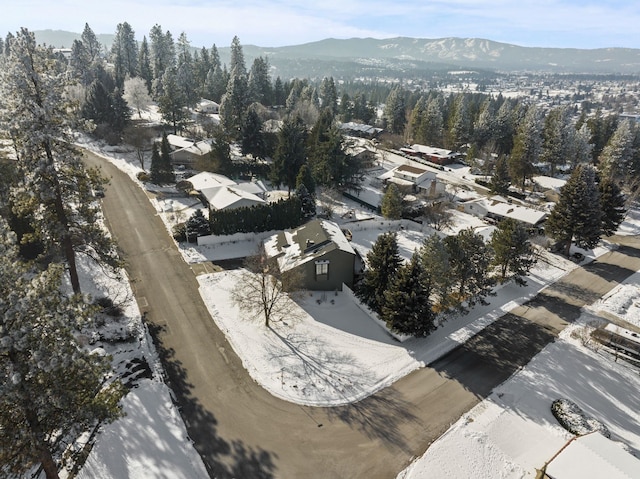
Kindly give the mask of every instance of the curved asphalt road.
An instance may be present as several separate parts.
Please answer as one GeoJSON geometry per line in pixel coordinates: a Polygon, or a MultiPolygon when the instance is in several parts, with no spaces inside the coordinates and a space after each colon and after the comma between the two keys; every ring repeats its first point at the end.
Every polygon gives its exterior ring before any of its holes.
{"type": "Polygon", "coordinates": [[[527,304],[502,317],[466,344],[428,367],[414,372],[378,394],[351,406],[332,408],[301,407],[275,398],[252,381],[239,359],[211,318],[200,297],[194,272],[183,260],[142,190],[123,173],[105,160],[88,153],[87,163],[102,166],[104,174],[112,179],[102,203],[108,224],[123,253],[136,298],[156,341],[167,375],[167,382],[174,392],[188,430],[212,477],[246,479],[271,478],[393,478],[455,421],[551,341],[566,324],[578,316],[580,307],[600,297],[640,267],[640,243],[637,238],[625,239],[627,245],[568,275],[527,304]]]}

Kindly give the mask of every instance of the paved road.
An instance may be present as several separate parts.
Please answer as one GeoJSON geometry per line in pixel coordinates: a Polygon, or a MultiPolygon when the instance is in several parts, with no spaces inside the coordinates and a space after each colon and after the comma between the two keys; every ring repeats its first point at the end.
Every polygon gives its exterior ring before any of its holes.
{"type": "Polygon", "coordinates": [[[142,191],[121,172],[104,160],[88,153],[88,163],[102,166],[104,173],[112,179],[103,202],[108,224],[124,255],[136,298],[153,332],[167,373],[169,386],[174,390],[188,431],[213,478],[392,478],[462,415],[551,341],[564,326],[578,315],[580,306],[598,298],[640,267],[640,254],[637,239],[626,239],[627,245],[574,272],[527,304],[502,317],[466,344],[428,367],[414,372],[383,391],[354,405],[335,408],[316,408],[302,407],[276,399],[251,380],[237,356],[211,318],[199,295],[194,272],[182,259],[164,226],[142,191]]]}

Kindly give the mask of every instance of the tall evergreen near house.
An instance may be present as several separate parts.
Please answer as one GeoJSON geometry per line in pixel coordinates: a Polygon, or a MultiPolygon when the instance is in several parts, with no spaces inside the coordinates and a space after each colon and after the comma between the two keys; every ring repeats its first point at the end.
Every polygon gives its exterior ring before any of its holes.
{"type": "Polygon", "coordinates": [[[395,183],[390,183],[387,187],[381,201],[381,213],[386,219],[397,220],[402,217],[403,205],[403,196],[398,187],[395,183]]]}
{"type": "Polygon", "coordinates": [[[578,165],[565,185],[561,189],[559,199],[546,222],[545,229],[548,235],[557,240],[563,246],[566,257],[570,256],[570,248],[573,241],[579,247],[589,249],[597,246],[602,234],[602,212],[599,192],[596,183],[596,172],[590,165],[578,165]]]}
{"type": "Polygon", "coordinates": [[[15,209],[23,216],[32,218],[36,237],[43,241],[48,252],[55,256],[62,255],[66,263],[73,291],[79,293],[81,289],[76,263],[76,254],[83,254],[117,273],[121,265],[114,243],[107,237],[99,221],[99,207],[91,193],[106,182],[95,169],[87,169],[82,161],[82,154],[73,147],[69,133],[74,127],[68,106],[64,101],[65,71],[52,59],[50,50],[37,46],[33,34],[24,28],[12,42],[11,53],[0,72],[0,121],[10,137],[17,156],[18,170],[23,174],[13,192],[15,209]]]}
{"type": "Polygon", "coordinates": [[[600,199],[602,214],[602,234],[605,236],[610,236],[614,234],[626,216],[625,197],[617,184],[611,178],[607,177],[599,181],[598,188],[600,195],[600,199]]]}
{"type": "Polygon", "coordinates": [[[382,314],[382,308],[385,300],[384,293],[389,287],[402,263],[398,247],[397,236],[395,232],[387,232],[378,237],[371,250],[367,255],[367,268],[362,281],[356,292],[359,298],[373,310],[379,314],[382,314]]]}
{"type": "Polygon", "coordinates": [[[307,164],[303,164],[299,171],[298,175],[296,179],[296,190],[300,187],[303,183],[310,195],[315,197],[316,191],[316,184],[310,169],[307,164]]]}
{"type": "Polygon", "coordinates": [[[425,271],[418,253],[414,253],[409,263],[399,267],[388,288],[384,293],[384,301],[382,305],[382,318],[390,329],[398,333],[420,337],[428,336],[435,328],[434,320],[436,315],[432,312],[430,296],[431,292],[428,288],[429,283],[425,279],[425,271]]]}
{"type": "Polygon", "coordinates": [[[157,144],[154,143],[152,150],[150,174],[151,174],[151,180],[153,183],[161,185],[175,182],[175,176],[171,162],[170,147],[166,134],[163,134],[159,151],[157,144]]]}
{"type": "Polygon", "coordinates": [[[310,194],[306,187],[304,183],[300,183],[297,187],[295,192],[296,196],[300,199],[301,206],[303,219],[307,220],[315,216],[316,212],[316,206],[314,197],[310,194]]]}
{"type": "Polygon", "coordinates": [[[481,235],[469,228],[461,231],[456,236],[449,236],[444,239],[448,254],[457,305],[462,312],[467,312],[464,302],[471,308],[477,303],[486,304],[486,297],[493,294],[492,289],[494,285],[494,280],[489,274],[489,266],[491,262],[491,251],[487,248],[481,235]]]}
{"type": "Polygon", "coordinates": [[[500,222],[491,237],[490,246],[493,253],[493,264],[498,271],[498,282],[503,283],[512,277],[518,286],[526,286],[527,282],[523,279],[535,263],[534,251],[532,246],[529,241],[528,232],[520,223],[513,219],[507,218],[500,222]]]}
{"type": "Polygon", "coordinates": [[[406,122],[406,101],[402,87],[395,87],[389,94],[386,100],[384,112],[384,117],[389,131],[394,134],[403,134],[406,122]]]}
{"type": "Polygon", "coordinates": [[[426,287],[431,292],[432,304],[432,309],[436,312],[443,312],[448,310],[452,304],[451,294],[454,283],[452,275],[452,267],[447,246],[442,238],[436,234],[432,234],[424,242],[420,250],[422,264],[425,272],[425,281],[428,283],[426,287]]]}
{"type": "Polygon", "coordinates": [[[509,158],[509,172],[514,184],[518,184],[524,192],[526,182],[534,173],[534,164],[538,161],[541,151],[542,139],[541,135],[542,127],[542,123],[540,113],[534,104],[529,106],[523,119],[519,125],[515,136],[513,149],[509,158]]]}
{"type": "Polygon", "coordinates": [[[302,166],[306,161],[306,148],[307,130],[301,118],[297,116],[285,119],[277,137],[277,144],[271,171],[270,176],[272,181],[277,184],[284,184],[290,192],[296,185],[296,178],[302,166]]]}
{"type": "Polygon", "coordinates": [[[76,437],[101,423],[109,423],[122,414],[118,403],[124,392],[120,382],[106,382],[111,368],[108,359],[88,352],[77,343],[74,333],[93,313],[76,297],[69,299],[60,293],[63,266],[53,263],[43,272],[27,271],[17,258],[15,248],[10,242],[13,236],[4,222],[0,221],[0,327],[0,369],[3,373],[0,386],[0,470],[5,474],[12,473],[20,477],[29,477],[38,463],[48,479],[58,479],[58,466],[54,458],[62,455],[64,446],[74,441],[76,437]]]}
{"type": "Polygon", "coordinates": [[[122,90],[125,78],[137,76],[138,71],[138,49],[135,37],[135,33],[130,25],[126,22],[117,25],[116,33],[113,42],[111,52],[111,56],[115,69],[115,78],[117,87],[122,90]]]}
{"type": "Polygon", "coordinates": [[[243,155],[251,154],[254,159],[264,158],[266,151],[266,144],[262,129],[262,122],[255,109],[250,107],[247,112],[243,121],[241,131],[241,151],[243,155]]]}
{"type": "Polygon", "coordinates": [[[506,157],[502,155],[497,159],[493,175],[489,183],[490,192],[500,195],[507,195],[511,184],[510,176],[509,175],[506,157]]]}
{"type": "Polygon", "coordinates": [[[164,121],[172,126],[174,135],[178,133],[178,130],[182,130],[188,118],[188,114],[186,111],[188,101],[178,83],[177,73],[175,68],[168,68],[163,75],[160,82],[161,86],[160,90],[161,92],[158,97],[158,107],[164,121]]]}
{"type": "Polygon", "coordinates": [[[138,54],[138,76],[144,80],[147,89],[147,93],[151,95],[152,89],[153,75],[153,71],[151,65],[150,53],[149,46],[145,35],[142,40],[138,54]]]}
{"type": "Polygon", "coordinates": [[[222,124],[229,134],[234,138],[238,137],[241,129],[244,113],[249,103],[249,90],[247,74],[243,51],[238,37],[236,36],[232,39],[231,52],[231,66],[229,79],[226,87],[226,91],[222,98],[220,108],[220,116],[222,124]]]}

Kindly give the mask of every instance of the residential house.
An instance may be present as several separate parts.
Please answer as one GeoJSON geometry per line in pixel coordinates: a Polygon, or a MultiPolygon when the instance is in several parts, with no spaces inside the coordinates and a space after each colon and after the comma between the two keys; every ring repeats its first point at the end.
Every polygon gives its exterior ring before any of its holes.
{"type": "Polygon", "coordinates": [[[343,131],[348,135],[371,139],[377,137],[383,130],[383,129],[375,127],[365,124],[353,122],[348,122],[339,124],[339,128],[343,131]]]}
{"type": "Polygon", "coordinates": [[[466,201],[461,205],[464,212],[483,218],[487,218],[490,220],[499,221],[506,218],[511,218],[517,220],[527,227],[532,228],[540,227],[547,217],[547,212],[511,203],[499,196],[494,196],[489,198],[482,198],[466,201]]]}
{"type": "Polygon", "coordinates": [[[254,194],[242,190],[236,185],[225,185],[207,188],[200,190],[200,196],[204,204],[208,207],[210,211],[215,210],[228,210],[243,207],[247,207],[265,204],[265,200],[254,194]]]}
{"type": "Polygon", "coordinates": [[[220,105],[212,100],[205,99],[201,99],[197,104],[194,110],[199,113],[210,114],[219,114],[220,105]]]}
{"type": "Polygon", "coordinates": [[[410,148],[401,148],[401,152],[409,156],[422,159],[429,162],[439,165],[445,165],[453,163],[459,158],[459,154],[450,150],[417,144],[413,144],[410,148]]]}
{"type": "Polygon", "coordinates": [[[203,203],[211,210],[233,209],[245,206],[252,206],[266,203],[267,189],[263,182],[259,181],[242,183],[237,183],[233,180],[223,175],[209,172],[202,172],[184,180],[191,184],[193,189],[197,192],[203,203]]]}
{"type": "Polygon", "coordinates": [[[423,193],[430,198],[437,198],[445,192],[445,186],[443,182],[438,181],[435,173],[426,169],[408,165],[401,165],[379,176],[379,179],[388,182],[393,182],[405,190],[423,193]]]}
{"type": "Polygon", "coordinates": [[[172,163],[191,167],[195,165],[197,161],[212,151],[212,140],[204,140],[198,141],[171,134],[166,136],[172,150],[170,154],[172,163]]]}
{"type": "Polygon", "coordinates": [[[343,232],[337,224],[326,220],[313,220],[297,228],[280,232],[268,238],[264,242],[265,253],[270,257],[276,258],[281,272],[296,270],[300,271],[302,278],[302,285],[305,289],[330,291],[341,290],[343,284],[353,288],[354,272],[356,265],[356,253],[343,232]]]}

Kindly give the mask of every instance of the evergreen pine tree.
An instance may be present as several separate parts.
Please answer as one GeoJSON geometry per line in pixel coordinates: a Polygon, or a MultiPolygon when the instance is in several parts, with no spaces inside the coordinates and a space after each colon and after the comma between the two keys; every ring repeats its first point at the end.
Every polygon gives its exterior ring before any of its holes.
{"type": "Polygon", "coordinates": [[[610,177],[616,180],[626,180],[638,173],[638,171],[634,171],[633,164],[634,149],[633,146],[634,134],[632,125],[629,119],[620,123],[602,151],[599,160],[599,168],[603,177],[610,177]]]}
{"type": "Polygon", "coordinates": [[[457,289],[456,293],[458,306],[462,312],[468,311],[464,306],[465,301],[468,306],[473,307],[477,303],[486,304],[485,298],[491,294],[494,282],[489,273],[489,266],[492,260],[490,252],[481,236],[470,228],[460,231],[457,235],[446,237],[444,241],[447,248],[453,281],[457,289]]]}
{"type": "Polygon", "coordinates": [[[266,153],[266,145],[262,130],[262,122],[255,108],[249,108],[242,123],[241,134],[241,140],[240,144],[242,154],[246,155],[251,154],[254,159],[260,159],[264,157],[266,153]]]}
{"type": "Polygon", "coordinates": [[[162,175],[161,170],[162,166],[162,162],[157,142],[154,142],[152,146],[151,160],[150,171],[150,178],[151,182],[157,184],[161,183],[160,179],[162,175]]]}
{"type": "Polygon", "coordinates": [[[494,172],[490,181],[489,184],[490,191],[495,194],[506,196],[509,192],[509,188],[511,183],[509,175],[507,161],[505,157],[502,154],[496,161],[494,172]]]}
{"type": "Polygon", "coordinates": [[[320,88],[320,95],[322,99],[322,108],[329,108],[334,116],[338,113],[338,104],[337,102],[338,98],[336,87],[333,77],[325,77],[322,82],[320,88]]]}
{"type": "Polygon", "coordinates": [[[381,213],[386,219],[397,220],[402,217],[403,205],[403,196],[398,187],[395,183],[389,183],[383,196],[381,202],[381,213]]]}
{"type": "Polygon", "coordinates": [[[296,179],[301,167],[306,161],[306,143],[307,129],[299,116],[286,118],[277,136],[277,144],[271,171],[271,180],[277,184],[284,184],[291,191],[296,185],[296,179]]]}
{"type": "Polygon", "coordinates": [[[425,272],[418,253],[414,253],[409,263],[399,267],[388,288],[384,293],[384,299],[381,317],[392,331],[402,334],[424,337],[429,335],[435,328],[434,320],[435,315],[431,308],[429,284],[425,279],[425,272]]]}
{"type": "Polygon", "coordinates": [[[97,170],[87,169],[82,161],[82,155],[72,146],[73,142],[69,135],[74,123],[70,109],[64,100],[65,72],[57,69],[57,64],[50,61],[48,50],[37,46],[33,34],[23,28],[12,43],[11,54],[0,71],[0,119],[5,126],[17,155],[18,171],[22,172],[20,188],[14,189],[14,208],[21,216],[32,218],[35,235],[45,244],[48,253],[55,257],[64,256],[74,292],[79,293],[81,289],[76,264],[76,253],[84,254],[111,269],[118,271],[121,265],[113,242],[107,237],[99,221],[99,207],[91,194],[106,182],[97,170]]]}
{"type": "Polygon", "coordinates": [[[211,234],[211,230],[210,226],[209,221],[204,215],[201,209],[197,209],[189,218],[186,223],[186,237],[187,241],[191,243],[196,242],[198,237],[203,236],[211,234]]]}
{"type": "Polygon", "coordinates": [[[295,192],[296,196],[300,199],[303,219],[306,220],[310,219],[315,216],[316,212],[316,206],[314,197],[310,194],[306,187],[304,183],[300,183],[297,187],[295,192]]]}
{"type": "Polygon", "coordinates": [[[153,144],[152,149],[150,173],[150,178],[153,183],[160,185],[175,182],[175,176],[171,162],[170,147],[166,135],[164,133],[159,148],[156,142],[153,144]]]}
{"type": "Polygon", "coordinates": [[[151,94],[152,90],[153,74],[151,63],[150,53],[149,46],[145,35],[142,40],[138,54],[138,75],[144,82],[147,89],[147,94],[151,94]]]}
{"type": "Polygon", "coordinates": [[[161,79],[161,93],[158,98],[158,107],[164,121],[173,126],[173,134],[177,134],[183,127],[188,118],[188,114],[186,110],[187,104],[187,99],[184,95],[182,90],[179,85],[175,68],[168,68],[165,72],[161,79]]]}
{"type": "Polygon", "coordinates": [[[437,312],[443,312],[449,309],[451,305],[451,295],[453,284],[452,267],[450,263],[449,253],[446,245],[442,238],[436,234],[431,234],[424,242],[419,251],[421,255],[422,264],[425,272],[425,280],[427,283],[427,289],[431,292],[432,298],[432,309],[437,312]]]}
{"type": "Polygon", "coordinates": [[[514,142],[514,146],[508,161],[510,176],[515,183],[519,185],[524,192],[526,180],[532,176],[534,171],[533,165],[537,162],[540,154],[541,142],[541,120],[539,112],[535,105],[528,106],[527,112],[523,120],[518,127],[514,142]]]}
{"type": "Polygon", "coordinates": [[[138,50],[134,32],[132,28],[126,21],[117,25],[116,33],[112,45],[111,52],[112,62],[115,68],[114,74],[117,87],[123,89],[124,81],[127,77],[133,77],[137,75],[138,69],[138,50]]]}
{"type": "Polygon", "coordinates": [[[598,187],[600,195],[600,201],[602,213],[602,234],[605,236],[610,236],[614,234],[626,216],[625,197],[617,184],[610,177],[606,177],[599,182],[598,187]]]}
{"type": "Polygon", "coordinates": [[[360,299],[374,311],[381,315],[383,305],[385,300],[384,293],[388,288],[402,263],[398,247],[397,236],[395,232],[387,232],[379,236],[373,245],[371,250],[367,255],[367,267],[362,281],[356,292],[360,299]]]}
{"type": "Polygon", "coordinates": [[[60,291],[63,266],[54,263],[44,272],[27,271],[17,260],[15,247],[8,243],[13,236],[4,223],[0,222],[0,348],[0,369],[3,373],[0,383],[0,461],[3,474],[12,473],[26,478],[35,463],[41,465],[47,479],[58,479],[58,468],[54,458],[62,454],[61,445],[69,444],[79,435],[101,422],[109,422],[120,416],[119,401],[124,392],[119,382],[105,382],[111,369],[108,359],[88,352],[77,343],[73,330],[87,320],[92,312],[76,297],[70,299],[63,296],[60,291]]]}
{"type": "Polygon", "coordinates": [[[524,278],[536,261],[533,248],[529,240],[529,236],[526,230],[520,223],[513,219],[507,218],[500,222],[491,237],[490,243],[493,259],[493,265],[498,269],[498,281],[502,284],[512,277],[518,286],[526,286],[526,282],[524,278]]]}
{"type": "Polygon", "coordinates": [[[406,120],[406,102],[403,90],[399,87],[395,87],[389,94],[386,100],[384,112],[384,118],[386,122],[388,130],[392,133],[402,135],[404,131],[406,120]]]}
{"type": "Polygon", "coordinates": [[[310,195],[315,197],[316,184],[311,171],[307,164],[303,164],[300,169],[298,175],[296,179],[296,189],[300,187],[303,183],[310,195]]]}
{"type": "Polygon", "coordinates": [[[268,106],[273,103],[273,95],[271,83],[269,75],[269,65],[268,58],[257,57],[254,61],[250,70],[248,78],[249,102],[257,102],[263,105],[268,106]]]}
{"type": "Polygon", "coordinates": [[[570,248],[573,241],[578,247],[591,249],[597,245],[602,235],[602,214],[599,191],[596,182],[596,176],[593,167],[586,165],[578,165],[565,185],[561,188],[560,197],[546,223],[545,229],[548,235],[555,239],[564,247],[564,251],[567,257],[570,255],[570,248]]]}

